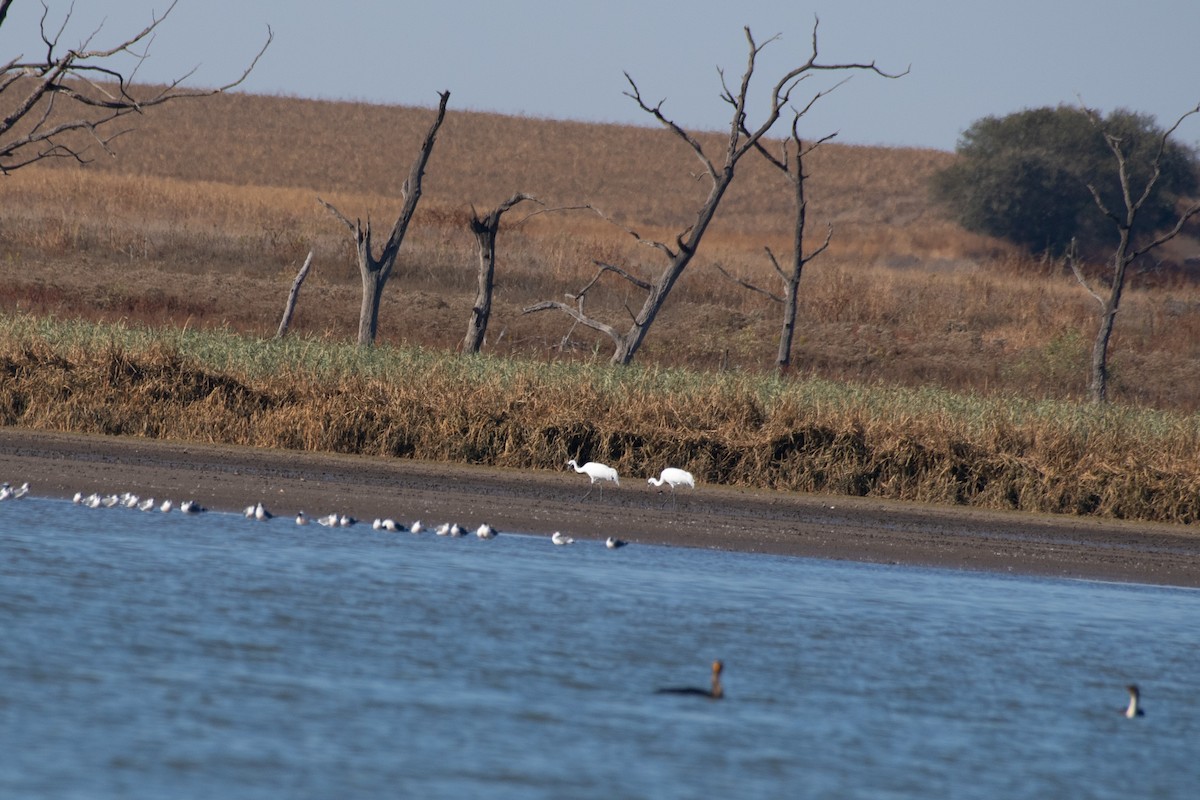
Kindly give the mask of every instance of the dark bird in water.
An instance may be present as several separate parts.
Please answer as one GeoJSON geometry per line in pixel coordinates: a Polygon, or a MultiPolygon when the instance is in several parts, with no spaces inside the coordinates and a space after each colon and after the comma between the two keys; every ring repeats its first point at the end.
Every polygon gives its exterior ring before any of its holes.
{"type": "Polygon", "coordinates": [[[719,660],[715,660],[712,665],[711,689],[705,689],[690,687],[681,687],[659,688],[656,693],[665,694],[701,696],[720,700],[723,696],[723,690],[720,679],[724,664],[719,660]]]}
{"type": "Polygon", "coordinates": [[[1130,697],[1129,703],[1127,707],[1121,711],[1124,716],[1131,719],[1140,716],[1144,716],[1144,710],[1139,706],[1140,696],[1139,688],[1136,684],[1132,684],[1126,687],[1130,697]]]}

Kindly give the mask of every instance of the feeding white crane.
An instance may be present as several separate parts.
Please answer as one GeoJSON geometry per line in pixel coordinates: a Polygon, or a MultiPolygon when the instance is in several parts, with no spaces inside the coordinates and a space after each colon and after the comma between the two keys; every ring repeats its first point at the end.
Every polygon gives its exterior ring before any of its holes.
{"type": "MultiPolygon", "coordinates": [[[[581,466],[572,458],[566,463],[578,473],[587,474],[590,480],[590,484],[594,486],[597,481],[601,481],[601,491],[603,491],[603,482],[611,481],[619,487],[619,479],[617,471],[613,468],[601,463],[590,461],[581,466]]],[[[590,495],[591,488],[584,497],[590,495]]]]}

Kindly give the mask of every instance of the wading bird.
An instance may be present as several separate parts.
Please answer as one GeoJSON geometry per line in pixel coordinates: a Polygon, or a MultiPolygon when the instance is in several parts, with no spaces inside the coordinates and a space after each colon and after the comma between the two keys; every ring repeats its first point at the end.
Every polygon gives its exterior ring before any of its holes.
{"type": "MultiPolygon", "coordinates": [[[[617,471],[613,468],[601,463],[589,461],[580,466],[572,459],[566,463],[578,473],[587,474],[590,480],[590,484],[594,486],[597,481],[601,481],[601,491],[603,491],[603,482],[610,481],[619,487],[619,479],[617,471]]],[[[590,487],[588,493],[584,495],[585,499],[591,493],[590,487]]]]}
{"type": "Polygon", "coordinates": [[[721,699],[723,695],[723,690],[720,680],[720,676],[723,670],[723,663],[719,660],[715,660],[712,665],[711,689],[705,689],[690,687],[680,687],[660,688],[655,692],[659,694],[669,694],[699,696],[707,697],[711,699],[721,699]]]}
{"type": "Polygon", "coordinates": [[[647,481],[649,485],[653,485],[660,488],[664,483],[670,486],[673,493],[677,486],[685,486],[691,488],[695,488],[695,483],[693,475],[689,472],[685,470],[672,467],[668,467],[662,471],[659,478],[650,477],[647,481]]]}

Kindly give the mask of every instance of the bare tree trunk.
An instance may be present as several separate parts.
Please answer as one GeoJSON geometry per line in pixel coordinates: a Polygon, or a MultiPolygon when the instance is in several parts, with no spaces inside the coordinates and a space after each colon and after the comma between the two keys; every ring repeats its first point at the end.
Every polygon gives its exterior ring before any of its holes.
{"type": "Polygon", "coordinates": [[[477,293],[462,345],[463,353],[478,353],[485,339],[491,311],[496,257],[496,242],[501,218],[504,213],[523,201],[541,202],[526,194],[516,193],[482,219],[472,208],[472,216],[469,224],[479,246],[479,268],[477,286],[477,293]]]}
{"type": "Polygon", "coordinates": [[[670,244],[644,240],[633,230],[625,229],[640,242],[659,250],[669,262],[654,281],[641,280],[613,265],[599,264],[600,270],[588,285],[572,296],[574,306],[557,301],[545,301],[526,308],[525,314],[556,308],[582,324],[606,335],[614,342],[612,364],[625,365],[631,362],[675,284],[695,256],[702,239],[732,181],[740,159],[752,148],[760,148],[760,140],[769,133],[790,101],[790,94],[808,74],[818,71],[868,70],[887,77],[899,77],[882,72],[874,63],[817,64],[817,27],[814,23],[812,35],[812,50],[808,61],[784,74],[774,86],[770,108],[763,123],[752,132],[746,125],[747,96],[759,53],[772,39],[757,45],[748,27],[744,29],[749,51],[748,63],[736,92],[726,84],[722,72],[723,98],[733,109],[726,148],[721,161],[711,161],[698,140],[664,115],[661,102],[653,106],[647,104],[634,80],[626,73],[631,90],[627,93],[641,108],[689,146],[701,163],[710,185],[709,192],[693,223],[670,244]],[[624,333],[610,325],[587,315],[584,310],[585,295],[605,272],[614,272],[648,294],[624,333]]]}
{"type": "Polygon", "coordinates": [[[297,303],[299,291],[309,271],[313,257],[313,251],[310,250],[291,286],[275,339],[281,339],[286,335],[297,303]]]}
{"type": "Polygon", "coordinates": [[[826,92],[817,95],[804,110],[798,111],[793,119],[791,139],[783,143],[780,156],[773,155],[760,144],[757,149],[772,164],[784,173],[792,184],[795,198],[795,222],[793,228],[793,243],[790,268],[785,272],[769,248],[765,249],[775,271],[783,281],[784,294],[780,296],[742,279],[735,278],[719,266],[718,270],[745,288],[761,293],[782,306],[782,321],[776,357],[777,370],[782,374],[790,369],[797,314],[798,290],[804,266],[828,247],[832,236],[832,225],[828,229],[823,244],[807,256],[803,253],[807,218],[807,201],[805,193],[805,182],[808,176],[804,173],[803,162],[806,155],[837,134],[828,135],[806,148],[798,132],[799,119],[826,92]],[[792,145],[795,149],[794,163],[789,149],[792,145]]]}
{"type": "Polygon", "coordinates": [[[1131,183],[1127,156],[1123,139],[1103,129],[1099,114],[1093,110],[1085,109],[1093,123],[1099,128],[1116,160],[1124,208],[1120,211],[1109,210],[1096,186],[1088,187],[1097,206],[1117,227],[1119,239],[1112,261],[1112,270],[1108,285],[1108,297],[1104,296],[1092,286],[1077,263],[1074,244],[1068,254],[1068,262],[1077,279],[1101,306],[1100,320],[1093,346],[1090,366],[1089,397],[1093,402],[1102,403],[1108,400],[1108,366],[1109,346],[1121,300],[1129,266],[1140,257],[1177,236],[1190,218],[1200,212],[1200,203],[1193,204],[1182,213],[1173,228],[1140,247],[1134,245],[1135,226],[1139,212],[1149,197],[1161,174],[1162,161],[1169,138],[1185,119],[1200,112],[1200,104],[1181,116],[1161,137],[1156,155],[1151,165],[1152,173],[1139,194],[1135,196],[1131,183]]]}
{"type": "Polygon", "coordinates": [[[364,225],[360,219],[352,222],[332,205],[318,198],[320,202],[344,223],[351,231],[355,240],[358,263],[362,280],[362,298],[357,342],[361,346],[368,347],[374,345],[377,335],[379,311],[383,289],[393,269],[408,227],[414,215],[421,195],[424,172],[433,149],[438,131],[444,119],[450,92],[439,92],[440,101],[436,116],[423,141],[418,155],[402,188],[402,193],[405,202],[379,258],[375,258],[372,252],[372,229],[369,217],[364,225]]]}

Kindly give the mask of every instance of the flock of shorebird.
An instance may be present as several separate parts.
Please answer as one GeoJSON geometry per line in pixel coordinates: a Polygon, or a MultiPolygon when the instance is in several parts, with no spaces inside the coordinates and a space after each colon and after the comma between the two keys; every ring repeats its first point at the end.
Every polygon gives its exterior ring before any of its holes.
{"type": "MultiPolygon", "coordinates": [[[[73,503],[89,508],[127,508],[147,512],[155,511],[167,514],[176,509],[185,514],[198,514],[208,510],[194,500],[185,500],[176,505],[171,499],[159,501],[152,497],[143,498],[134,493],[106,494],[77,492],[73,498],[73,503]]],[[[375,518],[371,524],[373,530],[419,534],[429,532],[453,538],[468,536],[469,530],[456,522],[446,522],[436,526],[426,526],[420,519],[403,525],[392,518],[375,518]]],[[[359,520],[349,515],[334,512],[313,519],[301,510],[295,517],[295,524],[301,526],[313,523],[325,527],[345,528],[359,524],[359,520]]],[[[242,513],[245,518],[260,521],[267,521],[277,517],[261,502],[244,507],[242,513]]],[[[485,521],[474,530],[475,537],[484,540],[494,539],[500,532],[497,528],[485,521]]],[[[6,482],[0,489],[0,500],[21,497],[28,493],[28,483],[14,490],[6,482]]],[[[554,545],[574,545],[575,539],[556,531],[549,537],[554,545]]],[[[610,536],[604,541],[608,550],[626,546],[626,541],[610,536]]]]}

